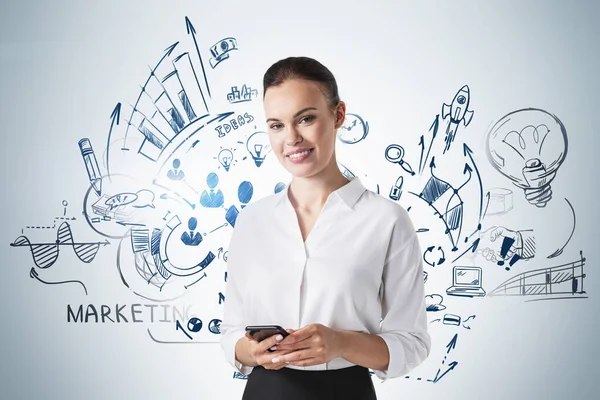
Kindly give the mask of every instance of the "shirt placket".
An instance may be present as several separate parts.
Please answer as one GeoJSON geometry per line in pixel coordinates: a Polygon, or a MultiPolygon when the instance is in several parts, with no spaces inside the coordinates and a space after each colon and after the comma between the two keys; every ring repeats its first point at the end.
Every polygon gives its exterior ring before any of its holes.
{"type": "MultiPolygon", "coordinates": [[[[318,246],[319,240],[324,224],[326,224],[331,212],[330,207],[332,207],[335,200],[330,197],[323,206],[307,238],[306,242],[303,241],[301,232],[295,212],[292,209],[295,220],[300,244],[301,242],[302,256],[299,263],[302,267],[301,281],[299,297],[298,322],[298,326],[301,327],[304,325],[303,319],[307,297],[305,290],[307,289],[307,283],[305,279],[306,275],[305,273],[308,266],[309,260],[318,246]]],[[[304,366],[302,370],[316,370],[323,369],[318,366],[304,366]]],[[[325,369],[329,369],[327,362],[325,365],[325,369]]]]}

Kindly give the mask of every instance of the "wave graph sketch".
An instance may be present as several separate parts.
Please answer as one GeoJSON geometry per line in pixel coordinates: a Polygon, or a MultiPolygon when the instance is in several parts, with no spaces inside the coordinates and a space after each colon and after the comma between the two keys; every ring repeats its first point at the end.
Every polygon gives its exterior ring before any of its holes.
{"type": "Polygon", "coordinates": [[[13,247],[22,247],[29,246],[34,263],[40,268],[45,269],[50,267],[57,261],[60,251],[60,246],[71,245],[79,260],[85,263],[91,263],[94,259],[101,246],[105,246],[109,244],[108,240],[101,242],[84,242],[80,243],[74,242],[72,232],[70,226],[67,222],[63,222],[58,228],[56,241],[52,243],[31,243],[29,239],[25,236],[20,236],[9,246],[13,247]]]}

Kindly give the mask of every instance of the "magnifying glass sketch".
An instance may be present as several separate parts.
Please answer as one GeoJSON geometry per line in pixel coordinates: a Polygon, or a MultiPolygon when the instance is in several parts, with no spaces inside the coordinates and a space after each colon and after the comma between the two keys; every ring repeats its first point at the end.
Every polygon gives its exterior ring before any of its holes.
{"type": "Polygon", "coordinates": [[[387,147],[385,154],[386,160],[392,163],[396,163],[400,165],[404,170],[412,175],[416,175],[409,163],[403,160],[405,152],[402,146],[396,144],[392,144],[387,147]]]}

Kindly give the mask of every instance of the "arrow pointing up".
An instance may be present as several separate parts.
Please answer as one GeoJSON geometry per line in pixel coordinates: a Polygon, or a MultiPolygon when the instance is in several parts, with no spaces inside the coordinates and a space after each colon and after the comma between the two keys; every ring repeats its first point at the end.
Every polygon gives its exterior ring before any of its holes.
{"type": "Polygon", "coordinates": [[[458,333],[456,333],[452,339],[448,344],[446,347],[447,347],[447,354],[453,349],[456,347],[457,337],[458,337],[458,333]]]}
{"type": "Polygon", "coordinates": [[[210,97],[212,97],[210,91],[210,90],[207,79],[206,74],[198,44],[196,38],[196,31],[188,17],[186,16],[185,18],[187,33],[192,35],[195,46],[200,63],[202,70],[205,84],[207,89],[208,95],[210,97]]]}

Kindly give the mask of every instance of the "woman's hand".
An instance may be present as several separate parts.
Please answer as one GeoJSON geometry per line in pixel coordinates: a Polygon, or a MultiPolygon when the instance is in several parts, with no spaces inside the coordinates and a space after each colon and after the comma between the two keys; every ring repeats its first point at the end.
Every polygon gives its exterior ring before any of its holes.
{"type": "Polygon", "coordinates": [[[343,348],[342,337],[339,331],[334,330],[321,324],[310,324],[292,333],[277,345],[278,352],[271,353],[272,362],[278,365],[282,363],[285,365],[288,363],[297,366],[307,366],[316,365],[328,362],[334,358],[341,356],[343,348]],[[285,353],[278,354],[280,351],[285,353]]]}
{"type": "MultiPolygon", "coordinates": [[[[272,361],[274,357],[280,357],[292,351],[290,350],[285,351],[281,350],[270,352],[268,349],[276,350],[279,342],[278,337],[283,339],[282,335],[277,334],[269,337],[259,342],[254,339],[246,332],[245,336],[249,339],[249,351],[256,364],[260,365],[266,369],[272,369],[277,370],[286,366],[286,362],[274,362],[272,361]]],[[[285,329],[289,334],[293,333],[294,329],[285,329]]]]}

